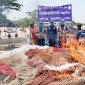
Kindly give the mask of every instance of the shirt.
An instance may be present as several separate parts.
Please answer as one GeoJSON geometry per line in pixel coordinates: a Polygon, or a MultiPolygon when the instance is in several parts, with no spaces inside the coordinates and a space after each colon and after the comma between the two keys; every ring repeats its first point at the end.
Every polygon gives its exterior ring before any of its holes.
{"type": "Polygon", "coordinates": [[[37,31],[37,29],[33,28],[32,30],[31,28],[32,39],[36,39],[36,35],[35,35],[37,31]]]}

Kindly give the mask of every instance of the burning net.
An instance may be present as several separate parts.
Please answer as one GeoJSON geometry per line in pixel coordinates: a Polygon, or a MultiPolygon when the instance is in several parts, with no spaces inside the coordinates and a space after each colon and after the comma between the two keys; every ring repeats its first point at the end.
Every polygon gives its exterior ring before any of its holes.
{"type": "Polygon", "coordinates": [[[8,81],[7,82],[5,85],[83,85],[85,81],[85,47],[84,49],[85,44],[83,43],[78,42],[75,37],[76,36],[71,36],[69,33],[69,41],[67,40],[65,36],[61,37],[61,44],[62,48],[54,48],[50,47],[46,49],[41,49],[35,48],[37,49],[31,49],[25,52],[25,53],[23,52],[16,55],[15,54],[16,58],[14,57],[6,58],[1,60],[3,61],[9,65],[9,66],[13,68],[17,75],[16,79],[12,80],[12,79],[8,81]],[[73,42],[74,41],[76,42],[73,42]]]}
{"type": "Polygon", "coordinates": [[[81,83],[81,81],[79,81],[78,82],[78,84],[76,84],[76,81],[73,80],[73,78],[76,78],[78,81],[78,79],[82,80],[82,84],[85,81],[81,79],[81,78],[83,76],[84,78],[85,67],[84,69],[84,64],[81,62],[84,62],[80,59],[74,58],[75,55],[70,55],[72,50],[70,48],[70,54],[64,51],[66,50],[64,49],[63,48],[64,52],[60,52],[60,48],[57,48],[56,47],[57,51],[58,52],[54,52],[54,49],[53,48],[49,48],[45,50],[33,49],[32,51],[32,49],[24,53],[28,56],[29,59],[28,62],[27,62],[29,66],[33,67],[37,67],[38,69],[36,73],[36,76],[35,77],[30,84],[27,85],[36,85],[34,84],[38,85],[69,85],[68,84],[72,85],[72,84],[73,81],[74,84],[73,85],[77,85],[80,83],[81,83]],[[65,84],[69,78],[70,79],[71,79],[67,84],[65,84]],[[51,84],[52,82],[56,82],[56,83],[56,84],[51,84]],[[64,82],[64,84],[62,83],[63,84],[59,84],[60,82],[64,82]],[[59,49],[59,53],[58,50],[58,49],[59,49]],[[63,81],[66,80],[65,82],[63,81]],[[57,83],[58,81],[58,84],[57,84],[57,83]]]}
{"type": "Polygon", "coordinates": [[[85,75],[85,55],[84,50],[85,50],[84,46],[83,48],[84,44],[79,44],[81,43],[77,41],[75,36],[69,34],[68,37],[69,37],[67,40],[65,35],[64,34],[62,38],[61,36],[60,43],[61,41],[61,47],[63,48],[49,48],[45,50],[33,49],[30,50],[25,52],[25,53],[28,57],[28,62],[27,62],[29,66],[33,67],[37,67],[38,68],[35,78],[34,77],[30,84],[27,85],[36,85],[34,84],[39,85],[82,85],[84,83],[85,75]]]}

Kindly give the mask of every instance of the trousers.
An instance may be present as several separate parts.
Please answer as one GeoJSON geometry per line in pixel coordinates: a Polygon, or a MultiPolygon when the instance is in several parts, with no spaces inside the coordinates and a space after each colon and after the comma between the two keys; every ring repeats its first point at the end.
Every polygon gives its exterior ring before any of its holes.
{"type": "Polygon", "coordinates": [[[45,39],[44,38],[36,40],[38,41],[38,45],[40,46],[44,46],[45,44],[45,39]]]}
{"type": "Polygon", "coordinates": [[[49,39],[49,46],[55,47],[56,43],[55,39],[49,39]]]}
{"type": "Polygon", "coordinates": [[[32,39],[32,45],[37,45],[37,40],[36,39],[32,39]]]}

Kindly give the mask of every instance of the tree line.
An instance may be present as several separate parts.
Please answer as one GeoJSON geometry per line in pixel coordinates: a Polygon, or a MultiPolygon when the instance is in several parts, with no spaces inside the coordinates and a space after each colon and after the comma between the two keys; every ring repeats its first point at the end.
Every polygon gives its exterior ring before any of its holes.
{"type": "Polygon", "coordinates": [[[7,12],[9,12],[10,10],[16,10],[19,11],[22,6],[21,4],[17,3],[17,0],[0,0],[0,26],[6,26],[7,25],[10,26],[14,24],[12,23],[13,22],[7,19],[6,14],[7,14],[7,12]],[[4,13],[4,12],[6,12],[4,13]],[[6,13],[6,14],[5,14],[6,13]]]}
{"type": "Polygon", "coordinates": [[[17,24],[18,27],[27,27],[31,24],[30,23],[38,24],[38,17],[37,13],[38,15],[38,10],[34,10],[31,12],[27,12],[28,17],[17,20],[13,21],[14,24],[17,24]]]}
{"type": "MultiPolygon", "coordinates": [[[[20,11],[20,10],[22,6],[21,4],[17,3],[17,0],[0,0],[0,26],[4,25],[5,26],[16,26],[17,25],[19,27],[27,27],[31,24],[29,23],[33,23],[38,24],[38,10],[34,10],[30,12],[27,12],[28,17],[17,20],[12,21],[8,20],[6,14],[4,14],[5,11],[6,13],[11,11],[9,10],[15,10],[20,11]]],[[[73,21],[72,22],[73,25],[77,23],[73,21]]]]}

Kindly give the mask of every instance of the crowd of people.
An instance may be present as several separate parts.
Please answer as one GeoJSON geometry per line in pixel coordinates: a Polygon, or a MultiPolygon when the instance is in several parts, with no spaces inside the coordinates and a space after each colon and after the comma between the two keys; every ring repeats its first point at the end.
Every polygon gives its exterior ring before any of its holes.
{"type": "Polygon", "coordinates": [[[64,33],[65,31],[65,33],[74,31],[73,32],[73,34],[74,32],[78,41],[81,36],[81,32],[83,32],[81,29],[81,24],[79,24],[78,23],[77,28],[75,32],[74,29],[69,27],[69,26],[64,24],[66,23],[62,20],[59,24],[59,25],[57,28],[52,20],[50,23],[50,25],[46,28],[44,28],[43,23],[44,22],[39,22],[39,28],[35,28],[34,24],[30,24],[30,29],[31,27],[30,33],[31,31],[31,36],[32,44],[35,45],[43,46],[48,45],[54,47],[56,46],[56,39],[59,38],[58,32],[59,34],[59,32],[64,33]]]}
{"type": "Polygon", "coordinates": [[[67,26],[65,30],[65,25],[64,21],[61,21],[60,26],[59,24],[59,28],[56,27],[54,22],[52,21],[51,20],[50,24],[51,25],[46,28],[44,28],[43,23],[44,22],[39,22],[39,28],[36,29],[34,26],[34,24],[30,24],[31,31],[30,29],[31,33],[32,43],[33,45],[46,46],[44,45],[54,46],[52,47],[56,46],[56,41],[58,34],[59,31],[63,32],[68,29],[67,28],[67,26]]]}
{"type": "MultiPolygon", "coordinates": [[[[69,24],[66,24],[62,19],[58,26],[57,27],[54,21],[52,21],[48,24],[51,24],[49,25],[46,27],[45,27],[43,22],[39,22],[38,28],[37,29],[33,23],[31,24],[30,25],[30,30],[31,36],[30,37],[30,41],[32,41],[32,45],[36,45],[43,46],[48,45],[54,47],[57,45],[57,42],[60,43],[59,40],[60,36],[59,35],[60,32],[62,34],[63,33],[67,34],[65,33],[71,33],[76,35],[76,39],[79,40],[79,38],[83,37],[82,33],[85,33],[85,31],[81,30],[81,24],[79,24],[78,23],[77,28],[78,29],[74,28],[71,27],[67,25],[69,24]]],[[[23,32],[23,33],[27,33],[26,30],[26,28],[21,29],[19,30],[23,32]]],[[[5,36],[9,38],[7,39],[10,39],[12,37],[10,33],[9,33],[5,36]]],[[[18,34],[16,31],[15,33],[15,38],[19,37],[18,36],[18,34]]],[[[1,32],[2,32],[0,28],[0,35],[1,37],[1,32]]]]}

